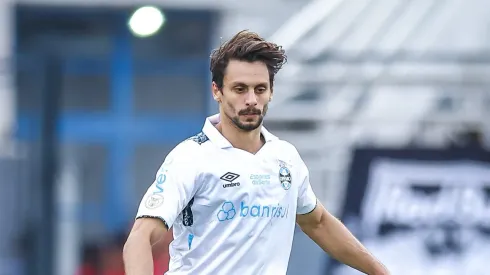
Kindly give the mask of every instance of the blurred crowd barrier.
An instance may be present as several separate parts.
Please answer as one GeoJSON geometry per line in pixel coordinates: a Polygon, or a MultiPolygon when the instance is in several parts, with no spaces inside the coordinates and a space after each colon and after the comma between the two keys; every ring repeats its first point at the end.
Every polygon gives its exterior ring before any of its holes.
{"type": "MultiPolygon", "coordinates": [[[[392,149],[374,149],[360,148],[355,151],[350,170],[345,202],[343,208],[342,219],[370,250],[388,266],[393,274],[408,275],[429,275],[488,274],[486,263],[490,255],[490,203],[490,153],[476,146],[470,146],[465,148],[429,149],[414,148],[392,149]]],[[[361,274],[340,265],[334,264],[329,266],[328,273],[334,275],[361,274]]]]}

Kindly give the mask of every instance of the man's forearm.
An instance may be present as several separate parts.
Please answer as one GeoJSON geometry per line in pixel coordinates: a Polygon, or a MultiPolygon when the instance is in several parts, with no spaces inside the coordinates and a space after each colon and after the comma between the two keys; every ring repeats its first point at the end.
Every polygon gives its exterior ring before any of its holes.
{"type": "Polygon", "coordinates": [[[326,252],[334,258],[341,262],[369,275],[385,275],[389,274],[385,267],[373,256],[368,251],[350,232],[339,220],[325,211],[318,226],[302,228],[305,233],[312,239],[326,252]]]}
{"type": "Polygon", "coordinates": [[[123,256],[124,260],[125,272],[126,275],[153,275],[154,270],[154,266],[152,252],[152,247],[149,240],[145,240],[134,235],[129,237],[124,247],[123,256]]]}

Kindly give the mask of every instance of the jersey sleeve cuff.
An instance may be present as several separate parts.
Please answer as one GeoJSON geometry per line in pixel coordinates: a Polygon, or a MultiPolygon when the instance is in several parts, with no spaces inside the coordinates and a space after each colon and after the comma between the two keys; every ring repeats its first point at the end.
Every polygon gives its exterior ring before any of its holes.
{"type": "Polygon", "coordinates": [[[315,203],[313,203],[303,207],[297,209],[297,214],[301,215],[305,215],[310,213],[314,211],[317,206],[318,202],[318,200],[316,200],[315,203]]]}
{"type": "Polygon", "coordinates": [[[160,216],[146,215],[140,215],[136,217],[135,220],[142,218],[150,218],[157,219],[163,222],[163,223],[167,230],[169,230],[169,228],[170,228],[168,224],[164,218],[160,216]]]}

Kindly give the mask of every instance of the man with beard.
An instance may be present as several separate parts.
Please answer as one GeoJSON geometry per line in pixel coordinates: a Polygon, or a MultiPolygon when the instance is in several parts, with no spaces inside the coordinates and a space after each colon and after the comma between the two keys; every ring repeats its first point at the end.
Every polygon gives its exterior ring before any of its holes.
{"type": "Polygon", "coordinates": [[[388,274],[387,270],[361,245],[349,231],[318,202],[310,186],[308,169],[293,145],[274,136],[261,125],[269,103],[272,99],[274,78],[286,60],[285,52],[281,47],[265,40],[255,33],[242,31],[212,53],[210,69],[212,73],[212,95],[219,104],[219,114],[207,118],[201,133],[181,143],[170,152],[156,175],[155,180],[143,198],[138,211],[136,221],[124,248],[125,271],[127,275],[153,275],[151,247],[162,238],[169,228],[173,228],[174,241],[170,245],[170,261],[168,274],[235,274],[246,275],[269,274],[286,274],[296,222],[308,236],[324,250],[340,261],[367,274],[388,274]]]}

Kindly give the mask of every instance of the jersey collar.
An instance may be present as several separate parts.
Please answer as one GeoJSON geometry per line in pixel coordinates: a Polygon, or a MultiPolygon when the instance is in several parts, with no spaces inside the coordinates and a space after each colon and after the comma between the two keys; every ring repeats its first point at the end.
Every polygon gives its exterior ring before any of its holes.
{"type": "MultiPolygon", "coordinates": [[[[229,141],[219,132],[215,126],[217,124],[220,122],[220,117],[218,113],[214,115],[206,118],[204,126],[202,131],[210,140],[212,142],[221,148],[226,148],[233,147],[229,141]]],[[[261,126],[261,132],[267,142],[279,139],[272,134],[263,126],[261,126]]]]}

